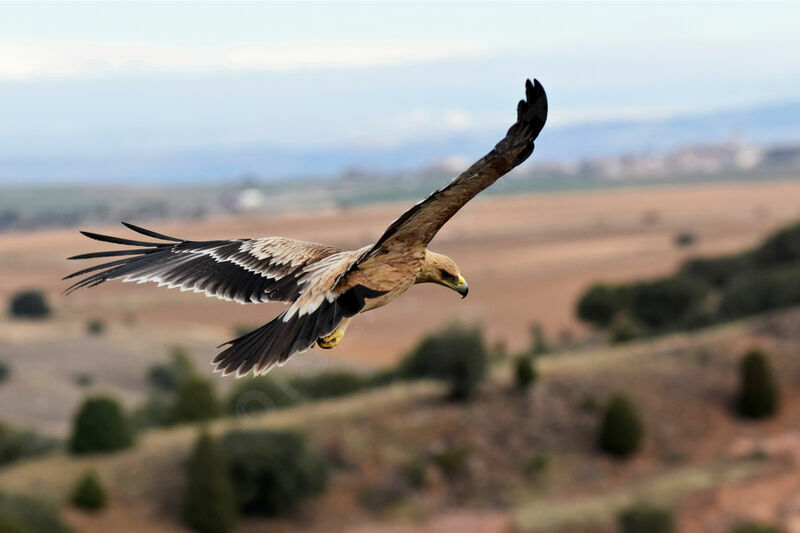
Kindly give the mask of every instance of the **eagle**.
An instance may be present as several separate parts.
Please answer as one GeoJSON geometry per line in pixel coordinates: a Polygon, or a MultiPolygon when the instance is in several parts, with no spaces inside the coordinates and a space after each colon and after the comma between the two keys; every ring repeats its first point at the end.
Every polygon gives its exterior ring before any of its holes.
{"type": "Polygon", "coordinates": [[[241,303],[282,302],[289,305],[280,315],[261,327],[219,346],[225,348],[212,360],[216,371],[240,377],[252,372],[257,375],[285,362],[293,354],[307,350],[315,344],[324,349],[331,349],[339,343],[356,315],[386,305],[415,284],[434,283],[446,286],[466,298],[469,287],[461,271],[452,258],[428,249],[428,245],[443,225],[467,202],[528,158],[534,150],[534,141],[545,125],[548,109],[546,94],[538,80],[526,80],[526,98],[518,103],[516,121],[491,151],[454,179],[406,211],[389,226],[376,242],[355,250],[342,250],[335,247],[283,237],[270,237],[204,241],[187,241],[123,222],[126,227],[151,240],[136,240],[81,231],[88,238],[129,248],[75,255],[70,260],[105,258],[115,259],[70,274],[63,279],[78,278],[65,293],[120,278],[125,282],[154,282],[161,286],[196,292],[241,303]]]}

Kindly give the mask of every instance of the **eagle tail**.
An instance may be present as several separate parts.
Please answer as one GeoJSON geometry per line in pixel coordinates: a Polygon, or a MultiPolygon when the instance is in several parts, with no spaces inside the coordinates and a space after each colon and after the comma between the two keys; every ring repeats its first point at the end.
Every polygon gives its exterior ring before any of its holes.
{"type": "Polygon", "coordinates": [[[359,284],[343,293],[332,301],[325,299],[315,311],[299,316],[296,312],[287,319],[288,310],[268,323],[255,330],[221,345],[228,347],[217,355],[213,362],[216,371],[226,375],[234,373],[240,378],[253,370],[258,374],[265,373],[275,365],[282,365],[295,353],[306,351],[314,345],[319,337],[330,335],[344,318],[354,316],[364,308],[366,298],[375,298],[387,293],[383,291],[375,291],[359,284]]]}

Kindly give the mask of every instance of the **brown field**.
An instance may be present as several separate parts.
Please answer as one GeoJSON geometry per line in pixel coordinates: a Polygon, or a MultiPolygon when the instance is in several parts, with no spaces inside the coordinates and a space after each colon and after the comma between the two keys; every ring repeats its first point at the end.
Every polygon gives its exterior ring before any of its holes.
{"type": "MultiPolygon", "coordinates": [[[[652,277],[670,272],[688,256],[732,252],[751,246],[777,227],[800,217],[800,181],[681,186],[478,198],[463,209],[439,234],[430,247],[454,257],[470,284],[470,296],[464,300],[444,288],[430,285],[414,287],[391,305],[360,316],[337,349],[325,353],[319,349],[292,359],[292,367],[347,364],[376,368],[392,364],[425,333],[455,319],[482,322],[491,342],[503,340],[512,351],[527,345],[530,324],[539,323],[551,339],[568,331],[574,339],[587,333],[573,315],[574,299],[592,282],[652,277]],[[697,235],[696,245],[679,248],[673,238],[684,230],[697,235]]],[[[42,323],[0,320],[0,357],[14,365],[16,378],[0,389],[0,418],[62,434],[76,402],[86,392],[72,383],[74,374],[88,371],[95,379],[95,389],[114,389],[128,403],[142,399],[144,371],[151,362],[163,359],[168,345],[184,344],[205,367],[218,344],[232,337],[236,325],[255,325],[266,322],[281,310],[281,304],[241,305],[172,290],[113,282],[65,297],[60,292],[68,285],[59,278],[81,266],[65,260],[66,256],[111,247],[85,238],[72,229],[0,236],[0,302],[17,290],[33,286],[47,291],[56,315],[42,323]],[[99,317],[107,323],[107,332],[98,338],[86,335],[86,322],[99,317]]],[[[392,204],[345,210],[290,214],[273,217],[255,216],[146,224],[159,231],[189,239],[204,239],[281,235],[353,248],[372,242],[408,205],[392,204]]],[[[123,226],[84,228],[119,235],[130,234],[123,226]]]]}

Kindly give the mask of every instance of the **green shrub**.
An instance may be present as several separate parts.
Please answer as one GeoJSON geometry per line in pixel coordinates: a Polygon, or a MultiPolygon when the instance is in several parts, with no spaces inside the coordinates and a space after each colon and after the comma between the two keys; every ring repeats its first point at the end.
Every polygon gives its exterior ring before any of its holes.
{"type": "Polygon", "coordinates": [[[645,334],[642,329],[625,311],[616,315],[609,327],[609,341],[614,344],[620,344],[634,340],[641,337],[645,334]]]}
{"type": "Polygon", "coordinates": [[[85,372],[79,372],[72,375],[72,379],[73,383],[79,387],[88,387],[92,385],[94,381],[94,378],[92,374],[85,372]]]}
{"type": "Polygon", "coordinates": [[[684,231],[679,233],[675,235],[674,240],[675,245],[679,247],[687,247],[693,245],[696,241],[696,237],[694,233],[684,231]]]}
{"type": "Polygon", "coordinates": [[[449,398],[458,401],[469,399],[485,376],[487,364],[487,354],[480,328],[453,324],[438,332],[427,336],[418,345],[399,365],[397,375],[405,379],[428,378],[447,380],[450,384],[449,398]]]}
{"type": "Polygon", "coordinates": [[[98,396],[85,401],[78,411],[72,426],[72,433],[69,444],[70,451],[75,454],[102,452],[110,452],[127,448],[133,444],[133,436],[121,408],[116,400],[108,397],[98,396]]]}
{"type": "Polygon", "coordinates": [[[106,326],[104,321],[99,319],[93,319],[88,321],[86,326],[87,332],[90,335],[98,336],[104,333],[106,326]]]}
{"type": "Polygon", "coordinates": [[[783,265],[800,262],[800,222],[781,230],[771,236],[762,243],[755,251],[755,258],[758,263],[762,265],[771,266],[783,265]]]}
{"type": "Polygon", "coordinates": [[[38,435],[32,431],[16,429],[4,423],[0,423],[0,466],[6,465],[27,457],[39,456],[50,452],[59,447],[60,443],[57,439],[38,435]]]}
{"type": "Polygon", "coordinates": [[[30,497],[0,492],[0,516],[4,516],[11,521],[22,525],[24,533],[73,533],[73,530],[62,521],[57,509],[46,502],[30,497]]]}
{"type": "Polygon", "coordinates": [[[599,436],[599,443],[600,449],[612,455],[622,458],[630,457],[639,450],[643,439],[644,429],[641,419],[633,403],[625,395],[616,394],[611,399],[606,408],[601,424],[599,436]]]}
{"type": "Polygon", "coordinates": [[[535,383],[538,378],[538,375],[534,367],[533,359],[526,355],[520,355],[515,360],[515,379],[517,387],[521,389],[526,389],[535,383]]]}
{"type": "Polygon", "coordinates": [[[14,516],[6,514],[0,514],[0,533],[28,533],[23,522],[14,516]]]}
{"type": "Polygon", "coordinates": [[[445,477],[451,480],[454,480],[461,477],[467,473],[469,465],[469,460],[472,454],[472,450],[469,446],[463,445],[452,445],[433,455],[433,461],[445,477]]]}
{"type": "Polygon", "coordinates": [[[226,533],[233,530],[237,521],[237,513],[235,496],[223,454],[218,445],[205,431],[198,438],[187,466],[187,482],[184,495],[183,514],[185,523],[195,531],[203,533],[226,533]]]}
{"type": "Polygon", "coordinates": [[[733,255],[692,259],[684,263],[681,268],[681,273],[686,276],[693,277],[715,287],[722,287],[726,285],[735,278],[750,271],[753,264],[752,254],[747,253],[733,255]]]}
{"type": "Polygon", "coordinates": [[[721,301],[719,305],[720,314],[726,318],[736,318],[760,313],[774,309],[800,304],[800,264],[776,269],[755,271],[751,274],[738,278],[724,289],[721,301]]]}
{"type": "Polygon", "coordinates": [[[619,288],[603,284],[595,284],[588,289],[578,300],[576,312],[578,317],[583,321],[588,322],[600,327],[605,327],[609,325],[617,314],[627,307],[625,292],[619,288]]]}
{"type": "Polygon", "coordinates": [[[550,351],[549,347],[542,328],[540,324],[533,324],[530,329],[530,333],[531,343],[529,353],[534,356],[542,355],[550,351]]]}
{"type": "Polygon", "coordinates": [[[360,391],[366,388],[369,384],[369,380],[362,375],[352,372],[341,370],[336,371],[325,372],[310,376],[299,376],[292,379],[291,384],[294,389],[298,391],[301,396],[310,399],[319,399],[342,396],[352,394],[360,391]]]}
{"type": "Polygon", "coordinates": [[[11,373],[11,371],[9,365],[3,361],[0,361],[0,383],[2,383],[6,381],[9,377],[11,373]]]}
{"type": "Polygon", "coordinates": [[[754,523],[750,522],[738,524],[731,529],[731,533],[780,533],[780,529],[778,527],[754,523]]]}
{"type": "Polygon", "coordinates": [[[673,514],[670,510],[643,504],[638,504],[623,510],[618,514],[617,519],[620,533],[672,533],[675,529],[673,514]]]}
{"type": "Polygon", "coordinates": [[[71,503],[77,507],[89,511],[98,511],[104,509],[107,504],[107,494],[96,472],[90,470],[85,472],[76,485],[71,496],[71,503]]]}
{"type": "Polygon", "coordinates": [[[268,375],[266,376],[248,377],[237,380],[228,398],[228,412],[235,415],[244,415],[256,412],[280,408],[296,404],[299,398],[292,388],[276,378],[268,375]]]}
{"type": "Polygon", "coordinates": [[[256,431],[234,431],[227,434],[221,442],[240,510],[245,514],[272,516],[291,512],[306,500],[322,493],[328,485],[328,467],[321,457],[309,451],[304,437],[294,432],[260,430],[256,431]]]}
{"type": "Polygon", "coordinates": [[[546,471],[549,466],[549,458],[546,454],[537,453],[527,459],[523,465],[522,471],[524,476],[529,479],[535,479],[541,476],[546,471]]]}
{"type": "Polygon", "coordinates": [[[745,417],[756,419],[769,417],[777,411],[779,406],[779,389],[768,360],[766,356],[759,350],[753,349],[746,354],[740,364],[740,386],[737,405],[739,414],[745,417]]]}
{"type": "Polygon", "coordinates": [[[696,279],[680,276],[661,279],[654,281],[635,284],[630,288],[631,312],[633,319],[653,329],[673,328],[680,325],[693,309],[700,307],[704,304],[709,292],[706,284],[696,279]]]}
{"type": "Polygon", "coordinates": [[[42,291],[32,289],[19,292],[12,296],[10,304],[10,314],[15,317],[22,318],[44,318],[50,315],[51,311],[50,307],[42,291]]]}
{"type": "Polygon", "coordinates": [[[202,421],[215,418],[221,414],[222,410],[211,381],[203,378],[195,377],[188,380],[181,386],[167,415],[168,423],[173,424],[202,421]]]}
{"type": "Polygon", "coordinates": [[[154,390],[162,392],[174,392],[178,390],[190,379],[197,376],[193,363],[184,349],[180,347],[172,347],[170,355],[169,363],[153,365],[148,371],[147,379],[148,383],[154,390]]]}

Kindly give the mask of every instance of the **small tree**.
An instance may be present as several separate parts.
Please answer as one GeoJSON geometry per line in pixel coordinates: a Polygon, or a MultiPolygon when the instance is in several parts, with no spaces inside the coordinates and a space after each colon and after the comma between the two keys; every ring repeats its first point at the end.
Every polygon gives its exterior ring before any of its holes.
{"type": "Polygon", "coordinates": [[[533,358],[527,355],[520,355],[515,360],[515,378],[517,387],[521,389],[526,389],[535,383],[538,378],[538,375],[534,367],[533,358]]]}
{"type": "Polygon", "coordinates": [[[19,292],[12,296],[10,304],[10,314],[15,317],[24,318],[45,318],[52,312],[42,291],[31,289],[19,292]]]}
{"type": "Polygon", "coordinates": [[[169,422],[173,423],[194,422],[212,419],[220,415],[222,411],[212,384],[209,380],[200,378],[192,378],[181,387],[170,410],[168,417],[169,422]]]}
{"type": "Polygon", "coordinates": [[[643,424],[633,403],[624,394],[617,394],[612,397],[606,408],[601,424],[599,438],[599,445],[602,450],[617,457],[624,458],[630,457],[640,449],[644,431],[643,424]]]}
{"type": "Polygon", "coordinates": [[[673,515],[670,510],[643,504],[637,504],[620,512],[617,518],[620,533],[671,533],[675,530],[673,515]]]}
{"type": "Polygon", "coordinates": [[[622,289],[608,285],[602,284],[595,284],[588,289],[578,300],[576,308],[576,315],[582,320],[596,325],[600,327],[605,327],[609,325],[613,319],[615,315],[624,309],[626,304],[622,289]]]}
{"type": "Polygon", "coordinates": [[[194,530],[203,533],[227,533],[233,529],[237,521],[237,512],[235,498],[223,455],[218,445],[207,432],[202,432],[198,438],[187,466],[187,483],[184,495],[183,516],[186,524],[194,530]]]}
{"type": "Polygon", "coordinates": [[[99,452],[109,452],[126,448],[132,445],[133,441],[132,433],[120,406],[117,401],[109,397],[95,397],[86,400],[80,408],[74,420],[72,434],[69,445],[70,450],[75,454],[79,454],[99,452]]]}
{"type": "Polygon", "coordinates": [[[485,376],[488,357],[481,329],[477,327],[469,327],[458,324],[452,324],[443,330],[425,337],[417,346],[401,363],[397,371],[398,376],[406,379],[421,378],[430,378],[447,380],[450,384],[449,399],[460,401],[468,399],[475,391],[485,376]]]}
{"type": "Polygon", "coordinates": [[[76,485],[71,496],[71,503],[75,506],[82,509],[93,512],[101,510],[107,506],[107,494],[96,472],[91,469],[85,472],[76,485]]]}
{"type": "Polygon", "coordinates": [[[9,367],[8,364],[3,361],[0,360],[0,383],[2,383],[7,380],[11,372],[9,367]]]}
{"type": "Polygon", "coordinates": [[[23,522],[14,516],[4,513],[0,515],[0,533],[28,533],[23,522]]]}
{"type": "Polygon", "coordinates": [[[306,500],[323,492],[327,486],[328,479],[327,466],[322,458],[308,450],[304,437],[294,432],[260,430],[256,431],[232,431],[222,439],[222,446],[240,510],[246,514],[271,516],[289,513],[306,500]]]}
{"type": "Polygon", "coordinates": [[[779,406],[779,390],[767,357],[759,349],[752,349],[745,355],[740,364],[740,388],[738,398],[738,410],[741,415],[748,418],[756,419],[769,417],[775,413],[779,406]]]}

